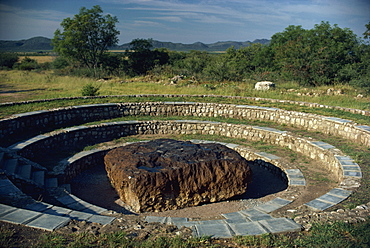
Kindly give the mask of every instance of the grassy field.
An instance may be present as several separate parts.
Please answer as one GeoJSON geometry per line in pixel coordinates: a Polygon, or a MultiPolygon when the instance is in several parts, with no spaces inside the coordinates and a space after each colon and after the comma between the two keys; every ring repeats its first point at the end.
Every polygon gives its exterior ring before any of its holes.
{"type": "Polygon", "coordinates": [[[14,70],[12,71],[0,71],[0,102],[6,102],[36,99],[43,99],[65,97],[72,97],[81,96],[82,87],[89,83],[100,87],[99,95],[117,95],[140,94],[182,94],[243,96],[291,100],[320,103],[325,105],[338,106],[361,109],[370,109],[370,96],[360,98],[356,98],[359,93],[357,90],[347,85],[339,85],[331,87],[325,86],[314,88],[303,88],[292,82],[276,82],[277,86],[276,90],[270,91],[258,91],[254,90],[255,81],[213,83],[207,82],[190,83],[187,79],[175,85],[169,85],[171,79],[167,78],[151,77],[123,78],[113,78],[109,80],[94,80],[87,78],[82,78],[66,76],[57,76],[52,71],[32,72],[14,70]],[[332,95],[326,95],[329,88],[335,91],[340,90],[344,94],[332,95]]]}
{"type": "Polygon", "coordinates": [[[23,59],[27,57],[31,59],[35,60],[39,63],[52,62],[54,61],[56,57],[54,56],[45,55],[43,56],[19,56],[19,62],[23,60],[23,59]]]}

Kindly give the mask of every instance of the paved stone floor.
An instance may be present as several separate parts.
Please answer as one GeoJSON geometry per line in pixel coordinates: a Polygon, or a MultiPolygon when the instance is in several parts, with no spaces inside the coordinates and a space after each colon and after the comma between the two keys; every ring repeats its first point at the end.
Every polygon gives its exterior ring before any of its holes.
{"type": "Polygon", "coordinates": [[[180,227],[184,226],[193,228],[194,236],[200,237],[205,236],[209,236],[221,238],[229,238],[238,235],[258,235],[266,233],[277,233],[301,231],[302,230],[302,226],[287,218],[273,218],[269,213],[291,203],[291,201],[280,198],[276,198],[262,205],[248,209],[230,213],[222,214],[223,219],[199,221],[190,221],[186,218],[177,218],[165,217],[147,216],[145,220],[148,222],[157,222],[167,224],[172,224],[180,228],[180,227]]]}

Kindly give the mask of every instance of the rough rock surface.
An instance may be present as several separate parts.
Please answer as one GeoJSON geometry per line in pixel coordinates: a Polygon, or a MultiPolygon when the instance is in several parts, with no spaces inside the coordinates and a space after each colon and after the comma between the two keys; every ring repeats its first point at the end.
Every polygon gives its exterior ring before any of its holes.
{"type": "Polygon", "coordinates": [[[233,196],[245,193],[248,184],[251,180],[252,174],[246,160],[235,151],[221,144],[194,144],[190,142],[179,141],[168,139],[159,139],[154,141],[136,143],[111,150],[105,157],[105,166],[109,178],[125,206],[136,212],[164,211],[199,205],[199,204],[219,201],[227,199],[233,196]]]}

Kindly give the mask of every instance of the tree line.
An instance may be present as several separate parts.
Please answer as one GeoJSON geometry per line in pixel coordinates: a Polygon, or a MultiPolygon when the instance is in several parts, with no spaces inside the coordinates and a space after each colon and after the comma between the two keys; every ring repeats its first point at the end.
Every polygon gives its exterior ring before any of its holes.
{"type": "MultiPolygon", "coordinates": [[[[117,43],[119,32],[115,26],[118,22],[118,18],[108,15],[104,15],[100,6],[95,6],[91,9],[81,8],[80,12],[72,18],[65,18],[61,24],[63,30],[56,30],[52,43],[55,51],[60,56],[48,66],[66,74],[75,74],[92,77],[131,76],[154,74],[171,77],[175,75],[182,75],[195,78],[199,81],[241,81],[247,79],[276,81],[280,80],[295,81],[304,86],[316,86],[348,83],[370,92],[370,22],[364,26],[365,31],[362,38],[358,37],[349,28],[341,28],[337,25],[332,25],[328,22],[322,22],[311,29],[305,29],[300,26],[291,25],[281,32],[275,34],[271,37],[271,41],[268,45],[255,44],[237,49],[231,47],[223,53],[215,54],[200,51],[180,52],[163,49],[153,49],[150,39],[135,39],[130,44],[130,48],[123,53],[109,53],[108,48],[117,43]]],[[[0,57],[0,66],[9,68],[14,66],[20,69],[37,69],[37,63],[29,59],[20,63],[15,62],[16,55],[3,53],[0,57]]]]}

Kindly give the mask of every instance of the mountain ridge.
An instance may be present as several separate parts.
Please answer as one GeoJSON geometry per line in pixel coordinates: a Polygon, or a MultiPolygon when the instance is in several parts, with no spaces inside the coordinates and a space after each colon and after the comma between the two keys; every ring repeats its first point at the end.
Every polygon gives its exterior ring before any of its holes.
{"type": "MultiPolygon", "coordinates": [[[[191,44],[177,43],[164,41],[152,40],[153,48],[166,48],[170,50],[181,51],[199,50],[200,51],[224,51],[229,48],[233,46],[237,49],[248,46],[254,43],[268,44],[270,40],[266,39],[257,39],[253,41],[247,41],[243,42],[237,41],[220,41],[213,43],[207,44],[200,42],[195,42],[191,44]]],[[[0,40],[0,51],[15,52],[42,52],[51,51],[53,48],[51,44],[51,39],[45,37],[37,36],[29,39],[25,39],[13,41],[9,40],[0,40]]],[[[110,46],[110,50],[125,50],[129,48],[129,43],[124,43],[124,44],[111,47],[110,46]]]]}

